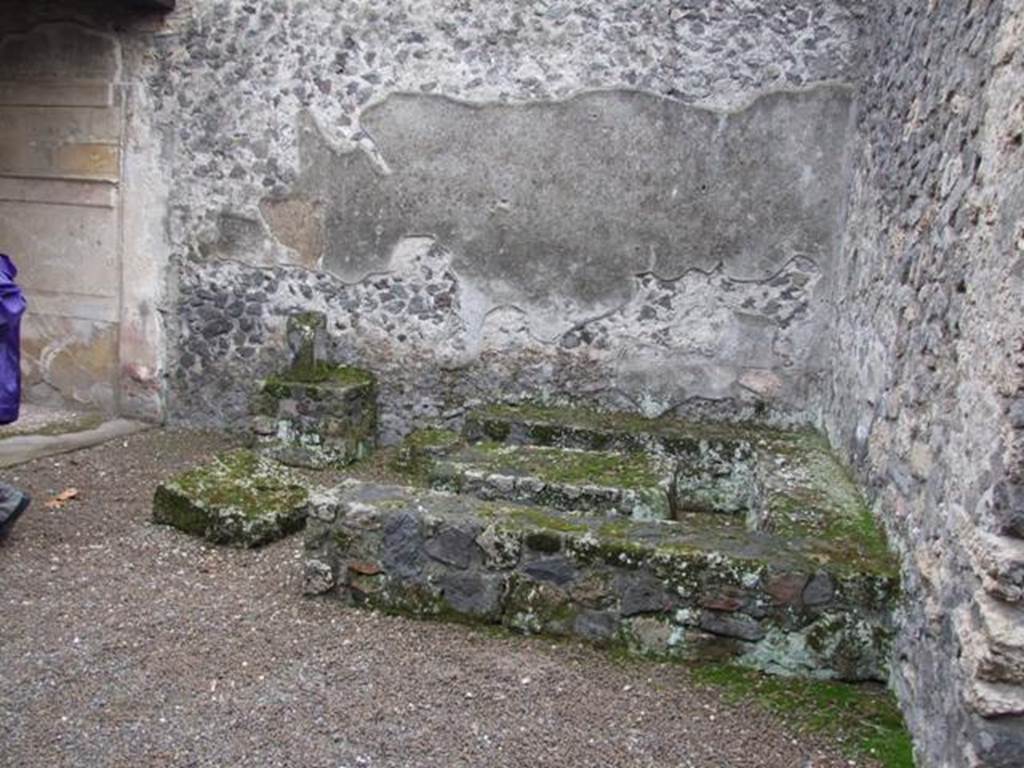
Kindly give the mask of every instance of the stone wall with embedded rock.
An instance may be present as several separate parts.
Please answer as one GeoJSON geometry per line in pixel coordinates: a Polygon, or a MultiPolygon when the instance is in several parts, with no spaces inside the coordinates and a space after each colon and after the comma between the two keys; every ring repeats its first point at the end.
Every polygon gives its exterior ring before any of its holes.
{"type": "Polygon", "coordinates": [[[835,441],[845,447],[876,496],[878,509],[903,549],[907,605],[895,660],[895,679],[923,766],[1019,766],[1024,752],[1024,428],[1024,153],[1024,47],[1024,2],[897,2],[878,14],[868,34],[872,74],[862,86],[847,230],[834,289],[830,375],[825,420],[835,441]]]}
{"type": "Polygon", "coordinates": [[[335,489],[312,494],[305,538],[305,592],[328,595],[359,605],[427,617],[498,623],[521,632],[580,637],[645,656],[665,658],[740,658],[752,666],[773,672],[852,680],[879,679],[884,673],[890,636],[889,614],[897,587],[896,575],[826,565],[798,556],[781,540],[763,543],[764,552],[755,554],[756,545],[724,550],[707,541],[702,544],[694,527],[569,514],[544,507],[524,506],[402,486],[387,486],[348,480],[335,489]]]}
{"type": "Polygon", "coordinates": [[[389,441],[428,419],[458,418],[464,406],[486,399],[581,399],[653,414],[675,409],[717,416],[798,419],[821,372],[824,298],[837,253],[861,4],[822,0],[769,4],[752,0],[682,3],[426,2],[332,4],[298,0],[257,5],[236,0],[197,0],[173,13],[147,76],[156,120],[162,125],[171,193],[168,227],[177,270],[168,409],[175,418],[222,422],[245,416],[256,380],[286,365],[283,331],[290,313],[325,311],[334,362],[364,366],[379,373],[382,435],[389,441]]]}

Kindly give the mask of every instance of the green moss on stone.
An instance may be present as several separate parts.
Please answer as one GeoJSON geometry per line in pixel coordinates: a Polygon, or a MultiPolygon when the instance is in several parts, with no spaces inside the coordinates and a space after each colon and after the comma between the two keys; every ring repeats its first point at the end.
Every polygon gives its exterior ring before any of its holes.
{"type": "Polygon", "coordinates": [[[335,365],[321,361],[317,361],[306,365],[296,366],[281,374],[269,377],[265,382],[264,388],[284,392],[293,384],[326,384],[344,387],[353,386],[372,386],[375,380],[372,373],[363,369],[342,365],[335,365]]]}
{"type": "Polygon", "coordinates": [[[496,474],[516,474],[533,476],[546,483],[573,485],[591,485],[630,489],[646,489],[657,485],[667,473],[661,471],[657,462],[645,454],[571,450],[548,447],[524,447],[484,444],[472,448],[456,457],[456,461],[466,461],[474,466],[496,474]]]}
{"type": "Polygon", "coordinates": [[[414,449],[437,449],[451,447],[461,442],[461,436],[455,431],[439,428],[423,428],[410,433],[405,439],[404,444],[414,449]]]}
{"type": "Polygon", "coordinates": [[[354,539],[352,535],[342,530],[337,529],[332,532],[331,538],[334,545],[337,549],[339,553],[346,553],[353,544],[354,543],[354,539]]]}
{"type": "MultiPolygon", "coordinates": [[[[769,530],[776,538],[790,543],[793,555],[846,572],[863,572],[889,577],[898,575],[897,563],[889,550],[884,532],[875,520],[848,469],[834,456],[823,434],[811,429],[780,429],[752,423],[714,424],[693,423],[675,419],[648,419],[635,414],[526,404],[522,405],[494,405],[474,410],[468,418],[483,426],[485,433],[499,440],[516,423],[527,425],[532,439],[556,445],[573,430],[649,436],[671,453],[683,455],[699,449],[704,442],[729,444],[745,452],[752,451],[768,482],[764,492],[769,530]]],[[[659,480],[659,467],[641,452],[623,454],[485,445],[478,447],[478,465],[495,473],[528,474],[550,483],[589,484],[629,488],[655,487],[659,480]]],[[[739,541],[744,532],[706,529],[708,536],[739,541]]],[[[704,526],[699,515],[688,515],[685,520],[688,530],[704,526]]]]}
{"type": "Polygon", "coordinates": [[[235,546],[254,547],[273,541],[300,529],[305,523],[308,490],[299,477],[274,462],[246,450],[237,450],[221,455],[207,465],[186,472],[160,485],[154,494],[153,515],[154,522],[171,525],[189,533],[202,536],[215,543],[235,546]]]}
{"type": "Polygon", "coordinates": [[[536,552],[553,553],[560,551],[562,546],[562,540],[559,534],[544,530],[528,532],[524,538],[524,543],[527,548],[536,552]]]}
{"type": "Polygon", "coordinates": [[[208,465],[191,470],[175,478],[167,485],[194,503],[211,510],[232,510],[248,518],[258,518],[289,512],[306,501],[309,491],[294,475],[279,465],[261,457],[249,450],[240,449],[218,456],[208,465]]]}
{"type": "Polygon", "coordinates": [[[159,485],[156,490],[154,496],[154,516],[157,522],[167,523],[187,533],[200,536],[204,534],[207,527],[209,516],[205,510],[193,504],[187,497],[165,485],[159,485]]]}
{"type": "Polygon", "coordinates": [[[613,428],[625,431],[646,431],[654,421],[635,414],[605,411],[589,408],[550,406],[530,403],[516,405],[494,404],[478,408],[470,415],[485,420],[496,419],[512,421],[525,421],[535,424],[553,427],[580,426],[594,428],[613,428]]]}
{"type": "Polygon", "coordinates": [[[601,525],[598,530],[598,534],[602,539],[619,540],[623,540],[628,536],[631,531],[630,521],[627,519],[609,521],[601,525]]]}
{"type": "Polygon", "coordinates": [[[410,433],[394,451],[390,466],[392,470],[400,475],[408,478],[417,485],[426,484],[436,457],[444,454],[461,444],[462,438],[457,432],[439,428],[423,428],[410,433]]]}
{"type": "Polygon", "coordinates": [[[555,636],[563,636],[571,633],[573,622],[579,610],[566,592],[555,586],[526,579],[518,579],[512,586],[505,601],[503,622],[509,627],[528,634],[543,633],[555,636]]]}
{"type": "Polygon", "coordinates": [[[513,521],[525,526],[533,526],[543,530],[564,533],[583,533],[590,529],[583,523],[577,523],[568,519],[550,514],[538,508],[508,506],[497,510],[498,514],[504,513],[513,521]]]}
{"type": "Polygon", "coordinates": [[[548,427],[553,442],[565,430],[587,430],[625,434],[667,436],[676,435],[699,439],[709,439],[755,441],[785,437],[788,431],[752,422],[695,422],[671,417],[649,418],[633,413],[584,407],[549,406],[532,403],[515,405],[495,404],[476,409],[469,414],[469,418],[485,424],[525,422],[530,425],[532,436],[537,438],[537,427],[548,427]]]}
{"type": "Polygon", "coordinates": [[[625,540],[600,540],[589,547],[577,548],[575,552],[578,558],[583,562],[598,562],[619,567],[638,568],[652,553],[650,548],[638,543],[625,540]]]}
{"type": "Polygon", "coordinates": [[[777,536],[803,540],[810,551],[814,551],[841,570],[873,573],[888,576],[898,576],[898,565],[890,549],[883,529],[872,513],[848,470],[832,453],[820,434],[789,445],[788,459],[799,469],[801,478],[790,486],[773,492],[769,501],[769,520],[773,531],[777,536]]]}

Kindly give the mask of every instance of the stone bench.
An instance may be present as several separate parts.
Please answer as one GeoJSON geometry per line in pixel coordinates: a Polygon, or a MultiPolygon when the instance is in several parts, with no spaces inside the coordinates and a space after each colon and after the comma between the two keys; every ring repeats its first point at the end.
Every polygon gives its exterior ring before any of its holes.
{"type": "Polygon", "coordinates": [[[327,594],[350,604],[424,617],[503,625],[521,632],[578,637],[638,654],[663,658],[735,656],[762,670],[855,680],[884,679],[891,633],[890,616],[898,591],[898,578],[887,561],[851,563],[810,539],[747,531],[742,519],[724,515],[692,514],[673,522],[613,519],[409,487],[347,481],[337,489],[312,495],[306,531],[305,590],[310,594],[327,594]]]}

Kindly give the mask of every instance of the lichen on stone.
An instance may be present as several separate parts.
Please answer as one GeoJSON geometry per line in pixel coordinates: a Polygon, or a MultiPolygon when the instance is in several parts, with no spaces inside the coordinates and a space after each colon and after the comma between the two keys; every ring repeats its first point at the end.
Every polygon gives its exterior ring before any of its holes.
{"type": "Polygon", "coordinates": [[[302,479],[284,467],[249,450],[241,449],[220,455],[206,465],[189,470],[161,484],[155,492],[153,509],[155,522],[171,525],[191,534],[202,536],[216,543],[244,546],[257,546],[281,537],[301,528],[305,518],[309,489],[302,479]]]}
{"type": "Polygon", "coordinates": [[[533,475],[546,482],[582,485],[589,484],[632,489],[642,489],[654,486],[665,479],[656,462],[646,454],[571,450],[546,447],[518,447],[490,445],[476,448],[479,453],[478,464],[495,471],[505,471],[533,475]]]}
{"type": "Polygon", "coordinates": [[[372,373],[361,369],[312,360],[279,374],[271,376],[264,380],[251,402],[252,419],[250,425],[257,448],[273,458],[289,465],[318,469],[344,466],[369,455],[375,447],[377,425],[376,380],[372,373]]]}
{"type": "Polygon", "coordinates": [[[741,655],[760,668],[780,670],[809,666],[824,677],[882,678],[890,629],[884,619],[894,600],[888,577],[865,573],[852,577],[836,573],[782,537],[746,531],[741,520],[721,515],[692,515],[699,523],[602,518],[540,507],[411,488],[349,482],[344,488],[346,514],[327,524],[343,534],[338,546],[318,530],[310,533],[313,548],[336,560],[338,572],[352,572],[339,594],[360,603],[421,616],[501,623],[522,632],[580,636],[620,647],[629,652],[671,658],[708,653],[741,655]],[[410,603],[407,589],[420,596],[410,603]]]}

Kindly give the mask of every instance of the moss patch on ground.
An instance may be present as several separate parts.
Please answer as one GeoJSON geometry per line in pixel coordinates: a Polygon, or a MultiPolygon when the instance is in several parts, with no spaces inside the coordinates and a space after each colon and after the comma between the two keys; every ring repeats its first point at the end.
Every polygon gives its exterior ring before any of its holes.
{"type": "Polygon", "coordinates": [[[695,681],[722,689],[727,701],[754,701],[806,732],[818,733],[838,742],[849,755],[877,760],[884,768],[914,768],[911,738],[904,725],[902,716],[891,693],[877,686],[859,685],[794,678],[773,677],[734,664],[717,663],[693,667],[692,673],[695,681]]]}

